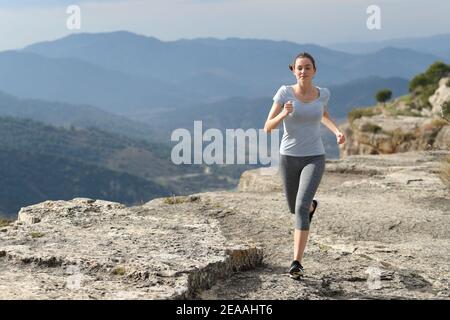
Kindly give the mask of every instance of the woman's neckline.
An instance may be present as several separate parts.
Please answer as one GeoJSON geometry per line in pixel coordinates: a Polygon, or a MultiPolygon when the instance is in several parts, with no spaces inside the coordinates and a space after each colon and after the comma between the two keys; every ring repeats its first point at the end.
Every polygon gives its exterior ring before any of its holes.
{"type": "Polygon", "coordinates": [[[321,96],[321,91],[319,87],[315,86],[313,87],[316,88],[318,91],[318,97],[316,99],[307,102],[303,101],[296,96],[295,91],[293,87],[295,85],[289,85],[290,89],[291,88],[294,98],[302,103],[307,104],[315,102],[319,100],[321,96]]]}

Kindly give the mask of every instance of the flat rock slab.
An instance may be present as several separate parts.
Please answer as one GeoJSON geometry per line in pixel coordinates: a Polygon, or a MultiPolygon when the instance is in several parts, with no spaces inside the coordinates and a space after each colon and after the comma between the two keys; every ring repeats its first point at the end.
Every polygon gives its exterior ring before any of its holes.
{"type": "Polygon", "coordinates": [[[21,209],[17,223],[0,231],[0,299],[160,299],[189,298],[197,291],[209,287],[219,279],[230,276],[235,271],[251,269],[261,263],[263,251],[255,245],[239,242],[231,243],[222,234],[214,214],[217,210],[197,197],[181,197],[165,203],[163,199],[157,199],[139,207],[127,208],[121,204],[98,200],[79,198],[69,201],[49,201],[21,209]]]}

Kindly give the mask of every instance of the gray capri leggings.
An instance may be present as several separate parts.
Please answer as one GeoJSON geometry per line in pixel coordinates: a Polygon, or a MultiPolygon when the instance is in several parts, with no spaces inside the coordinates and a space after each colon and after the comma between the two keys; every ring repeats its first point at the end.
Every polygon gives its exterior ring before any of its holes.
{"type": "Polygon", "coordinates": [[[296,219],[295,228],[301,230],[309,230],[310,223],[309,218],[310,207],[315,194],[318,188],[325,169],[325,155],[301,156],[290,156],[280,154],[280,174],[282,179],[284,191],[286,196],[289,209],[292,214],[296,213],[296,219]]]}

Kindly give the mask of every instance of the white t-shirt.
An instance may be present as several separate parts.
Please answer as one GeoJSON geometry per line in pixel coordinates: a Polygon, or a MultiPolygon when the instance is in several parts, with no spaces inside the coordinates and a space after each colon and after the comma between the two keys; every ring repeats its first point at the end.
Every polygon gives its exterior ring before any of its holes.
{"type": "Polygon", "coordinates": [[[273,101],[283,104],[292,99],[293,103],[294,111],[283,120],[284,133],[282,139],[280,147],[280,154],[294,156],[309,156],[326,154],[321,137],[320,128],[321,121],[324,111],[328,111],[328,103],[330,96],[330,91],[326,88],[315,87],[319,90],[319,97],[313,101],[305,103],[297,99],[294,93],[294,88],[290,85],[282,85],[273,98],[273,101]]]}

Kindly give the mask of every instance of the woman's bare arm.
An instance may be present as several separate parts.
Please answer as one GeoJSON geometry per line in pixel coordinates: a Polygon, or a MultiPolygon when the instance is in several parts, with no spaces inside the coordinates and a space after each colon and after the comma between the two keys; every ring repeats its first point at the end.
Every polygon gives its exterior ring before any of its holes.
{"type": "Polygon", "coordinates": [[[321,121],[329,130],[335,134],[339,133],[340,131],[331,117],[327,111],[325,111],[321,120],[321,121]]]}
{"type": "Polygon", "coordinates": [[[281,121],[290,113],[285,107],[283,110],[283,105],[277,102],[274,102],[270,111],[267,119],[264,126],[264,132],[269,133],[278,126],[281,121]]]}
{"type": "Polygon", "coordinates": [[[321,121],[324,125],[328,127],[329,130],[333,132],[336,136],[337,142],[339,144],[344,144],[346,139],[344,134],[339,130],[327,111],[326,110],[323,114],[322,120],[321,121]]]}

